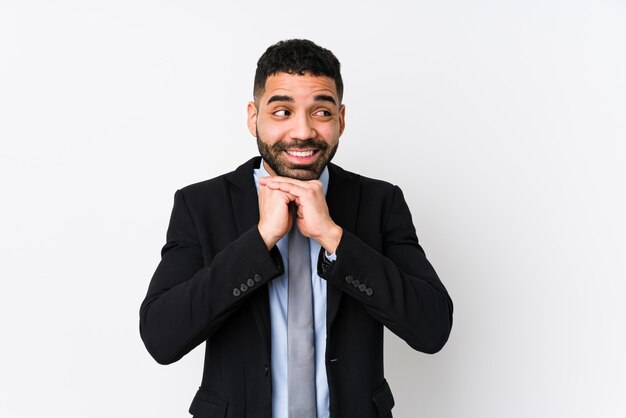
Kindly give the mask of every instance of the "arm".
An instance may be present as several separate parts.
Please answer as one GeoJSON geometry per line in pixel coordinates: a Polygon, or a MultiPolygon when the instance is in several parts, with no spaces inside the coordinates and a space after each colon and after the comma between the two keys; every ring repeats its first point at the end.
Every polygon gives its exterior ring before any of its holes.
{"type": "Polygon", "coordinates": [[[360,302],[372,316],[409,344],[414,349],[428,353],[438,352],[448,339],[452,323],[453,304],[447,292],[418,243],[408,207],[399,188],[394,186],[392,202],[381,231],[382,253],[371,247],[345,229],[336,252],[338,258],[325,269],[320,268],[320,276],[360,302]]]}
{"type": "Polygon", "coordinates": [[[215,332],[228,317],[247,299],[273,278],[283,273],[282,261],[277,249],[268,250],[256,226],[246,232],[215,255],[207,267],[204,263],[197,230],[186,204],[183,192],[177,191],[167,236],[167,242],[162,251],[162,259],[152,279],[146,296],[140,308],[140,333],[146,347],[158,363],[165,364],[175,362],[215,332]],[[241,291],[241,284],[247,285],[247,291],[241,291]]]}
{"type": "Polygon", "coordinates": [[[280,177],[260,178],[260,183],[273,190],[279,190],[291,195],[298,206],[297,225],[303,235],[313,238],[329,253],[336,253],[337,259],[325,269],[318,263],[318,274],[350,296],[360,301],[370,314],[415,349],[427,353],[438,352],[448,339],[452,323],[452,301],[418,243],[410,212],[400,189],[396,187],[389,190],[392,194],[390,207],[384,211],[380,233],[382,252],[378,251],[365,243],[353,234],[337,226],[330,217],[320,181],[302,181],[280,177]]]}

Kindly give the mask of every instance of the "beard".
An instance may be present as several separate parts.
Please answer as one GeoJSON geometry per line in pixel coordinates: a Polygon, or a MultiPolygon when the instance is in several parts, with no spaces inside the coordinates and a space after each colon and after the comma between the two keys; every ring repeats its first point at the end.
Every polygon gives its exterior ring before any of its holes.
{"type": "Polygon", "coordinates": [[[280,141],[271,145],[263,141],[257,130],[256,135],[259,152],[263,159],[275,173],[276,175],[305,181],[319,179],[324,169],[334,156],[338,147],[338,142],[332,146],[322,140],[315,139],[299,140],[295,140],[291,142],[284,142],[280,141]],[[320,154],[314,163],[305,165],[301,164],[294,164],[285,159],[284,154],[287,149],[293,150],[304,149],[315,149],[320,154]]]}

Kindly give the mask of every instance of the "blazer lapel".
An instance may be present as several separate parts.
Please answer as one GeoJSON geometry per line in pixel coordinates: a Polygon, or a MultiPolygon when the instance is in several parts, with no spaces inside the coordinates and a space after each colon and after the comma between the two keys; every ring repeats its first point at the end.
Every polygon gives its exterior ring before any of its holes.
{"type": "MultiPolygon", "coordinates": [[[[359,199],[360,189],[359,188],[358,175],[347,172],[333,164],[329,164],[329,184],[326,198],[330,215],[334,222],[351,233],[355,233],[358,214],[359,199]]],[[[337,314],[343,293],[339,289],[332,285],[327,285],[327,330],[330,330],[332,324],[337,314]]]]}
{"type": "MultiPolygon", "coordinates": [[[[232,185],[230,188],[230,193],[232,208],[238,235],[240,236],[259,222],[258,196],[253,178],[253,170],[259,167],[260,161],[260,157],[255,157],[242,165],[233,172],[228,178],[232,185]]],[[[250,298],[250,305],[266,351],[267,358],[271,359],[271,344],[269,308],[269,297],[266,285],[255,296],[250,298]]]]}
{"type": "Polygon", "coordinates": [[[248,230],[254,225],[258,223],[259,218],[258,201],[258,196],[253,178],[253,170],[260,165],[260,157],[249,160],[239,167],[232,173],[227,178],[233,186],[230,189],[233,215],[239,236],[248,230]]]}

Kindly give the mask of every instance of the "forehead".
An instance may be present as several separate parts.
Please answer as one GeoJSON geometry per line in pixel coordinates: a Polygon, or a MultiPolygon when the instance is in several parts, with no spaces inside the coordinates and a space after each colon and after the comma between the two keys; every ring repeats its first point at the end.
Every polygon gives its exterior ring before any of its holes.
{"type": "Polygon", "coordinates": [[[306,73],[304,75],[292,74],[282,72],[268,77],[265,83],[265,89],[261,101],[266,102],[268,98],[277,95],[284,95],[292,97],[295,100],[306,100],[321,94],[332,95],[338,103],[338,96],[335,82],[332,78],[325,76],[316,76],[306,73]]]}

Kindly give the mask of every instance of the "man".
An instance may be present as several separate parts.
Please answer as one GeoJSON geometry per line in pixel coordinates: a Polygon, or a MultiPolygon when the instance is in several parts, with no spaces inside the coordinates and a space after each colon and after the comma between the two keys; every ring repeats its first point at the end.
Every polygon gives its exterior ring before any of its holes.
{"type": "Polygon", "coordinates": [[[408,208],[399,187],[350,173],[330,163],[345,125],[345,108],[342,102],[343,87],[339,62],[331,52],[305,40],[289,40],[271,46],[258,61],[254,89],[254,101],[248,104],[248,128],[257,141],[261,156],[248,161],[231,173],[178,190],[161,259],[140,310],[140,333],[149,352],[161,365],[175,362],[202,342],[206,342],[203,380],[189,410],[194,417],[304,418],[309,417],[390,417],[394,400],[383,373],[383,325],[417,350],[434,354],[446,343],[452,323],[452,302],[418,243],[408,208]]]}

